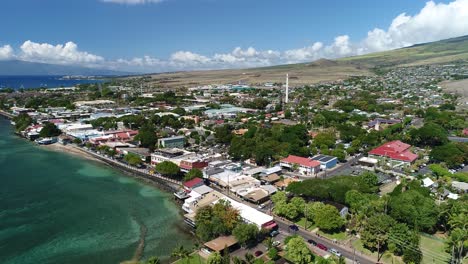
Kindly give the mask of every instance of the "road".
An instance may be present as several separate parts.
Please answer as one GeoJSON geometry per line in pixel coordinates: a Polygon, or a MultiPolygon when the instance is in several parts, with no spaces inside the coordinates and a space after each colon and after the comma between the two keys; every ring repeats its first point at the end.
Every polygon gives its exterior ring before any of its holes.
{"type": "MultiPolygon", "coordinates": [[[[322,237],[319,237],[315,234],[305,230],[299,226],[299,231],[295,232],[289,229],[290,223],[281,219],[280,217],[273,216],[277,224],[278,224],[280,233],[286,235],[290,235],[297,234],[301,236],[307,240],[311,239],[326,246],[328,248],[335,248],[346,258],[348,263],[351,263],[372,264],[377,262],[373,260],[368,256],[364,255],[357,251],[355,253],[351,248],[344,245],[339,244],[322,237]]],[[[211,186],[212,188],[217,190],[235,200],[263,212],[263,213],[270,214],[270,211],[272,204],[270,201],[264,209],[259,209],[258,206],[247,202],[234,195],[228,193],[217,186],[211,186]]],[[[321,252],[321,250],[313,246],[314,252],[321,252]]],[[[321,255],[323,255],[324,251],[321,255]]]]}
{"type": "Polygon", "coordinates": [[[358,160],[362,157],[363,157],[363,154],[358,154],[360,155],[355,156],[345,163],[340,165],[340,166],[335,169],[327,171],[324,173],[326,174],[324,178],[330,178],[334,176],[341,175],[343,175],[343,172],[350,170],[351,170],[354,168],[350,165],[356,164],[358,160]]]}
{"type": "Polygon", "coordinates": [[[288,223],[282,221],[282,220],[275,217],[275,221],[276,221],[279,227],[281,232],[287,233],[292,235],[293,234],[297,234],[301,236],[307,240],[311,239],[326,246],[328,248],[334,248],[338,250],[345,258],[349,259],[352,263],[373,264],[377,262],[372,260],[367,256],[363,256],[359,251],[353,252],[350,248],[340,245],[322,237],[318,237],[318,236],[312,233],[301,228],[296,232],[290,231],[288,223]]]}

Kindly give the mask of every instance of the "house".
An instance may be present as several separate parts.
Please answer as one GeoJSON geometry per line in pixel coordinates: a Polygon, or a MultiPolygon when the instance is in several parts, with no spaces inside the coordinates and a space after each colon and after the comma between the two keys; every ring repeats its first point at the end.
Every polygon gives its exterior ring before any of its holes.
{"type": "Polygon", "coordinates": [[[198,169],[202,170],[204,168],[208,166],[208,162],[202,159],[195,157],[191,157],[180,161],[179,167],[180,167],[182,171],[187,172],[191,170],[192,169],[198,169]]]}
{"type": "Polygon", "coordinates": [[[398,140],[388,142],[372,150],[368,153],[370,158],[378,158],[376,159],[387,158],[394,162],[392,162],[393,167],[404,165],[409,165],[417,159],[418,155],[413,153],[410,151],[411,145],[402,142],[398,140]]]}
{"type": "Polygon", "coordinates": [[[185,143],[185,137],[183,136],[177,136],[173,137],[163,138],[158,139],[158,143],[157,141],[158,146],[159,146],[163,148],[183,148],[185,143]]]}
{"type": "Polygon", "coordinates": [[[320,167],[321,163],[318,161],[309,159],[309,158],[300,157],[300,156],[289,155],[288,157],[281,160],[280,162],[280,166],[284,168],[287,168],[292,169],[296,166],[300,173],[304,175],[315,175],[320,171],[320,167]]]}
{"type": "Polygon", "coordinates": [[[429,178],[427,177],[423,179],[423,186],[427,188],[429,188],[435,183],[429,178]]]}
{"type": "Polygon", "coordinates": [[[368,123],[367,126],[368,129],[373,129],[377,131],[379,131],[383,129],[384,127],[395,124],[401,123],[401,120],[397,119],[390,119],[376,118],[368,123]]]}
{"type": "Polygon", "coordinates": [[[317,155],[313,157],[312,156],[312,160],[316,160],[316,161],[320,162],[320,166],[321,170],[331,169],[337,165],[338,160],[336,157],[324,155],[317,155]]]}

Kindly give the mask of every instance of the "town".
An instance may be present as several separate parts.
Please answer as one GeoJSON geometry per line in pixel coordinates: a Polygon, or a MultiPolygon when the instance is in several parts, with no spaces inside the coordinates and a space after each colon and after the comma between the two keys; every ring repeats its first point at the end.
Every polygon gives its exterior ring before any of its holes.
{"type": "Polygon", "coordinates": [[[177,263],[460,263],[466,258],[466,233],[468,177],[468,126],[466,118],[467,101],[455,92],[448,92],[441,87],[441,82],[468,78],[468,65],[456,63],[401,67],[390,69],[376,69],[374,76],[353,76],[337,81],[295,85],[295,74],[284,72],[284,79],[263,83],[236,82],[179,88],[153,87],[149,76],[113,79],[106,82],[51,89],[0,90],[1,114],[10,117],[18,135],[42,145],[65,145],[167,187],[180,205],[187,225],[199,242],[195,251],[181,247],[174,250],[173,256],[180,259],[177,263]]]}

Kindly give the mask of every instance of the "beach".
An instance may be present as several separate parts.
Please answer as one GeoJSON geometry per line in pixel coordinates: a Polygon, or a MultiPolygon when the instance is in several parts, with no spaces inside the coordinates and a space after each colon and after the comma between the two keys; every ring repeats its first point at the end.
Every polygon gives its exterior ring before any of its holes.
{"type": "Polygon", "coordinates": [[[96,161],[104,164],[108,164],[103,161],[96,158],[88,153],[73,145],[65,145],[58,143],[52,143],[54,144],[44,145],[39,146],[48,150],[60,152],[63,152],[89,160],[96,161]]]}

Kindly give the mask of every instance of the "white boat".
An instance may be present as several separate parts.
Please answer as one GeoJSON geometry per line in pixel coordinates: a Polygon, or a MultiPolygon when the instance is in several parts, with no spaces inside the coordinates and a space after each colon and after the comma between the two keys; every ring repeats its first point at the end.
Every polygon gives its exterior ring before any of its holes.
{"type": "Polygon", "coordinates": [[[41,145],[47,145],[52,144],[56,142],[57,142],[57,138],[49,137],[51,138],[44,138],[36,139],[35,142],[41,145]]]}

